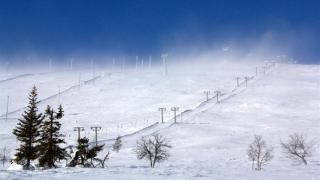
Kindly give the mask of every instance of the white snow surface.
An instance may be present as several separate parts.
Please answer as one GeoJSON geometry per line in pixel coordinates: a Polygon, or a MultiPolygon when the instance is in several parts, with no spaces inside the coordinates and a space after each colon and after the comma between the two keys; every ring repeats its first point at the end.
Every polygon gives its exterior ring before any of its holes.
{"type": "MultiPolygon", "coordinates": [[[[319,116],[320,104],[320,70],[318,65],[307,65],[278,64],[265,75],[261,71],[255,76],[255,67],[264,64],[248,63],[221,62],[213,64],[193,64],[188,66],[172,67],[168,76],[164,76],[161,68],[155,68],[148,70],[109,72],[102,70],[97,70],[95,76],[88,72],[82,72],[82,81],[97,77],[95,81],[82,84],[80,88],[76,86],[58,96],[46,99],[56,93],[59,85],[62,91],[78,84],[79,71],[39,74],[13,79],[8,81],[0,82],[0,114],[5,114],[5,100],[8,95],[15,101],[10,103],[9,117],[6,121],[2,115],[0,130],[0,147],[8,146],[13,151],[17,146],[17,142],[11,132],[15,126],[23,108],[27,104],[26,96],[31,87],[35,84],[39,91],[39,99],[45,99],[40,105],[42,110],[46,104],[57,106],[60,102],[64,106],[66,114],[62,121],[63,130],[69,146],[75,144],[76,134],[73,130],[73,126],[83,126],[87,130],[81,133],[93,140],[93,133],[89,126],[100,125],[103,129],[99,134],[100,143],[106,143],[106,148],[102,155],[109,151],[114,137],[121,135],[128,135],[123,137],[123,146],[119,153],[111,152],[107,169],[69,168],[62,168],[47,170],[24,171],[20,170],[0,170],[0,179],[134,179],[196,179],[251,180],[264,179],[281,180],[288,178],[295,180],[320,180],[320,148],[319,144],[320,126],[319,116]],[[169,139],[173,147],[170,151],[170,158],[153,169],[149,168],[147,161],[137,159],[134,151],[136,140],[145,135],[157,132],[169,139]],[[296,133],[305,133],[314,143],[313,154],[307,166],[293,164],[282,151],[279,140],[286,140],[289,134],[296,133]],[[253,171],[246,155],[247,149],[255,134],[262,135],[268,145],[273,147],[274,158],[261,172],[253,171]],[[236,76],[254,76],[249,82],[247,89],[244,84],[235,90],[236,76]],[[173,106],[178,106],[183,113],[178,116],[178,123],[173,124],[172,113],[168,109],[173,106]],[[165,116],[165,123],[153,124],[160,121],[160,114],[157,107],[168,107],[165,116]],[[216,103],[213,93],[214,90],[221,90],[224,94],[220,102],[216,103]],[[211,90],[210,101],[205,103],[204,90],[211,90]]],[[[6,77],[15,77],[15,74],[6,77]]]]}

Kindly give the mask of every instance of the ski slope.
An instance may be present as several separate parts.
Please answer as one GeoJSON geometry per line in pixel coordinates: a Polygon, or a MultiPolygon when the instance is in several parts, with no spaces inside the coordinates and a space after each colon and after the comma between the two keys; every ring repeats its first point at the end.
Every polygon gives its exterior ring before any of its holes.
{"type": "Polygon", "coordinates": [[[77,134],[73,131],[73,127],[78,126],[85,127],[86,131],[82,134],[92,139],[93,133],[90,129],[91,126],[102,126],[103,130],[99,135],[102,139],[112,138],[120,135],[129,134],[160,121],[160,116],[159,107],[166,107],[167,111],[164,116],[166,121],[170,120],[173,116],[169,107],[178,106],[181,112],[195,107],[205,100],[204,90],[211,90],[212,95],[214,90],[221,90],[225,92],[231,91],[236,85],[235,76],[251,76],[255,74],[255,67],[261,64],[242,65],[239,63],[221,62],[206,65],[195,63],[191,65],[183,65],[172,66],[169,70],[169,76],[164,76],[162,68],[144,69],[109,72],[102,69],[97,69],[94,77],[90,70],[81,73],[80,88],[79,85],[79,76],[80,72],[63,72],[43,74],[37,74],[8,81],[4,83],[0,83],[1,93],[0,98],[2,121],[7,125],[0,129],[5,139],[14,139],[11,132],[27,103],[27,95],[33,85],[36,85],[39,91],[40,109],[44,109],[47,104],[57,107],[59,103],[63,104],[65,111],[63,131],[67,136],[67,140],[69,144],[73,144],[77,138],[77,134]],[[10,96],[9,111],[8,121],[5,121],[6,100],[6,96],[10,96]],[[97,76],[100,78],[85,84],[83,80],[89,80],[97,76]],[[69,90],[64,92],[68,88],[73,87],[69,90]]]}
{"type": "MultiPolygon", "coordinates": [[[[97,169],[63,168],[54,170],[30,172],[20,171],[0,171],[0,178],[11,179],[17,178],[46,179],[94,179],[228,179],[307,179],[314,180],[320,178],[319,145],[315,145],[313,155],[308,166],[295,166],[283,155],[279,144],[280,140],[295,132],[301,132],[307,134],[309,138],[318,141],[320,124],[319,120],[320,80],[319,66],[280,64],[265,75],[260,74],[249,81],[247,89],[244,85],[235,90],[236,76],[254,76],[257,64],[231,63],[223,62],[219,64],[177,67],[173,68],[168,77],[163,76],[162,69],[132,71],[110,74],[104,73],[103,77],[93,82],[62,94],[59,99],[65,108],[66,114],[63,120],[63,129],[69,144],[73,144],[76,137],[72,126],[83,126],[87,130],[82,134],[93,138],[88,128],[93,125],[101,125],[104,129],[99,135],[100,140],[109,147],[114,137],[118,135],[128,135],[123,137],[123,149],[118,153],[112,153],[108,165],[109,169],[97,169]],[[133,151],[136,141],[139,137],[155,133],[160,133],[168,138],[173,146],[170,159],[154,169],[149,169],[147,161],[137,161],[133,151]],[[267,144],[274,148],[274,158],[268,166],[261,172],[253,172],[246,156],[246,152],[248,145],[252,140],[254,134],[261,135],[267,140],[267,144]],[[180,106],[180,112],[185,112],[178,119],[178,124],[172,124],[172,113],[166,113],[164,124],[154,124],[160,120],[160,114],[157,110],[158,107],[171,107],[180,106]],[[217,89],[222,90],[224,95],[218,104],[213,97],[209,102],[203,103],[205,99],[203,91],[208,89],[212,92],[217,89]]],[[[16,142],[10,133],[16,122],[12,120],[2,121],[0,137],[0,147],[4,144],[14,147],[16,142]]],[[[57,105],[57,99],[53,98],[42,103],[57,105]]],[[[13,117],[19,116],[19,112],[9,115],[13,117]]],[[[1,89],[11,87],[0,84],[1,89]]],[[[47,86],[55,83],[48,81],[47,86]]],[[[51,94],[47,93],[44,97],[51,94]]]]}

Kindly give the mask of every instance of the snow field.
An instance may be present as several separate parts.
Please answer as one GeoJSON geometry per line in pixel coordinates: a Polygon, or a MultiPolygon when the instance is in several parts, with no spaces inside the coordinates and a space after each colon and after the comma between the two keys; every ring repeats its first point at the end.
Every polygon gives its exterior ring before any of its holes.
{"type": "MultiPolygon", "coordinates": [[[[103,131],[98,135],[101,140],[108,139],[121,135],[128,134],[159,121],[161,114],[157,111],[157,107],[166,107],[179,106],[181,111],[192,109],[205,100],[203,90],[220,90],[229,93],[230,98],[226,98],[217,104],[213,101],[195,109],[176,124],[171,125],[171,121],[166,123],[153,126],[136,134],[123,138],[123,149],[118,153],[112,153],[108,165],[109,169],[93,169],[63,168],[55,170],[29,172],[21,171],[0,171],[0,177],[11,179],[16,177],[38,179],[56,179],[60,178],[69,179],[83,179],[87,178],[102,179],[169,179],[280,179],[288,178],[293,179],[307,179],[314,180],[319,179],[319,145],[315,144],[313,156],[308,166],[293,166],[291,161],[286,158],[280,147],[280,139],[286,140],[287,136],[295,132],[306,133],[311,140],[318,141],[320,124],[318,118],[320,96],[319,92],[320,72],[317,66],[294,65],[282,64],[276,69],[250,82],[248,88],[242,88],[230,94],[236,82],[235,77],[239,76],[254,75],[256,64],[244,65],[225,62],[214,66],[207,65],[203,66],[177,67],[170,72],[168,77],[163,77],[161,69],[156,69],[151,72],[128,72],[106,76],[84,86],[78,90],[70,91],[61,95],[62,103],[65,107],[66,115],[63,120],[63,130],[67,135],[68,143],[73,144],[77,136],[72,127],[77,125],[84,126],[86,130],[84,134],[92,139],[93,133],[89,131],[89,127],[93,125],[102,125],[103,131]],[[137,161],[133,151],[136,141],[140,136],[150,134],[156,131],[168,138],[174,147],[170,150],[171,158],[155,169],[149,169],[147,161],[137,161]],[[253,140],[253,134],[260,134],[274,150],[274,159],[266,166],[262,172],[253,172],[246,156],[247,145],[253,140]]],[[[16,122],[5,122],[5,126],[1,126],[1,143],[10,144],[14,147],[14,137],[9,133],[16,122]]],[[[57,106],[57,99],[48,99],[47,103],[57,106]]],[[[111,141],[101,141],[106,143],[106,151],[110,149],[111,141]]],[[[172,118],[172,114],[166,113],[166,121],[172,118]]]]}

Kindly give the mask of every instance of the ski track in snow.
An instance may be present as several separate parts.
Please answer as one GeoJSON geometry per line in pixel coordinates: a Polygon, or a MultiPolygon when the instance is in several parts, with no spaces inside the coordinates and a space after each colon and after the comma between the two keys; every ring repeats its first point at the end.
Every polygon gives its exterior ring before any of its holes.
{"type": "MultiPolygon", "coordinates": [[[[70,87],[61,91],[59,92],[61,93],[58,93],[51,95],[50,96],[43,99],[39,100],[39,105],[44,103],[51,99],[56,98],[60,95],[62,95],[75,89],[79,87],[79,85],[77,84],[75,85],[73,85],[70,87]]],[[[84,86],[85,85],[86,85],[93,82],[94,81],[102,77],[101,75],[97,76],[92,78],[93,79],[86,80],[82,82],[84,86]]],[[[9,116],[16,113],[23,112],[25,109],[25,107],[18,109],[8,112],[7,115],[9,116]]],[[[7,114],[2,114],[1,116],[0,114],[0,119],[5,117],[6,115],[7,114]]],[[[25,77],[27,76],[22,76],[25,77]]],[[[31,74],[30,75],[31,77],[31,74]]]]}

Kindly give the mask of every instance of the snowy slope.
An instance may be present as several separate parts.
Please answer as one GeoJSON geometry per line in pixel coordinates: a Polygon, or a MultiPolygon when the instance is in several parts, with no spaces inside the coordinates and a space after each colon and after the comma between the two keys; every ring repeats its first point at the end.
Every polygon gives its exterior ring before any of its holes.
{"type": "MultiPolygon", "coordinates": [[[[163,77],[160,71],[155,70],[151,73],[131,72],[106,76],[79,90],[62,95],[67,114],[64,121],[64,131],[71,134],[73,125],[80,124],[88,128],[92,123],[103,124],[107,131],[100,135],[102,140],[111,138],[119,134],[128,134],[160,120],[157,107],[161,106],[170,107],[174,105],[180,106],[182,110],[194,109],[183,115],[178,124],[172,125],[170,119],[173,115],[168,114],[166,123],[153,126],[137,133],[123,138],[124,146],[120,153],[112,153],[108,165],[109,169],[62,169],[39,172],[20,172],[4,171],[0,172],[0,178],[13,178],[18,177],[38,179],[55,179],[59,178],[70,179],[107,179],[180,179],[282,179],[286,178],[297,179],[320,179],[319,144],[314,147],[314,154],[308,166],[293,166],[281,152],[279,145],[280,139],[285,139],[292,132],[303,132],[311,139],[318,140],[320,123],[318,113],[320,96],[319,92],[320,72],[317,66],[294,65],[282,64],[264,76],[256,77],[249,82],[248,89],[243,86],[236,91],[232,91],[235,84],[235,75],[254,75],[255,65],[247,66],[236,64],[228,64],[222,63],[218,66],[176,69],[169,77],[163,77]],[[137,137],[157,132],[169,138],[173,146],[170,159],[155,169],[147,168],[148,163],[144,161],[137,161],[133,151],[137,137]],[[261,172],[252,172],[246,156],[246,150],[254,134],[260,134],[266,139],[268,144],[274,147],[275,157],[267,167],[261,172]],[[203,90],[222,89],[226,94],[221,102],[216,104],[213,98],[210,102],[198,106],[204,99],[203,90]]],[[[7,122],[6,129],[1,126],[1,140],[10,144],[10,132],[5,130],[15,123],[7,122]]],[[[70,144],[75,137],[68,135],[70,144]]],[[[54,104],[56,100],[47,101],[54,104]]],[[[113,141],[102,141],[108,144],[113,141]]]]}
{"type": "MultiPolygon", "coordinates": [[[[64,119],[65,123],[63,130],[67,137],[68,143],[74,143],[76,137],[76,133],[72,131],[74,126],[82,126],[86,128],[85,135],[90,137],[94,136],[90,129],[91,126],[98,125],[103,126],[103,131],[98,135],[104,139],[134,132],[159,121],[161,117],[157,107],[167,107],[168,111],[165,114],[165,121],[173,117],[173,113],[168,109],[173,106],[179,106],[181,112],[187,109],[191,109],[195,107],[205,100],[203,90],[222,90],[227,92],[234,88],[237,80],[233,79],[237,76],[254,75],[256,64],[247,65],[236,63],[220,62],[222,63],[208,64],[204,65],[195,63],[195,64],[183,66],[175,66],[169,69],[169,76],[163,76],[163,69],[155,67],[151,70],[129,70],[122,72],[107,72],[102,69],[96,71],[96,75],[102,75],[102,77],[89,83],[84,84],[83,81],[93,77],[90,70],[82,73],[81,88],[77,87],[41,102],[40,110],[44,108],[46,104],[57,106],[59,102],[63,104],[66,114],[64,119]]],[[[37,85],[39,92],[39,99],[42,100],[58,93],[59,87],[61,91],[78,84],[79,72],[59,72],[61,73],[40,74],[16,79],[2,83],[0,83],[1,92],[1,107],[2,120],[4,117],[6,101],[6,96],[10,96],[9,112],[14,112],[9,114],[9,120],[5,122],[7,125],[0,129],[5,139],[14,139],[11,133],[13,127],[16,125],[17,119],[23,111],[21,108],[25,106],[27,102],[27,95],[33,85],[37,85]]]]}

